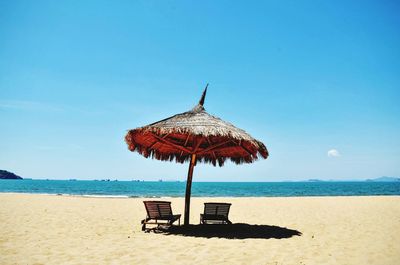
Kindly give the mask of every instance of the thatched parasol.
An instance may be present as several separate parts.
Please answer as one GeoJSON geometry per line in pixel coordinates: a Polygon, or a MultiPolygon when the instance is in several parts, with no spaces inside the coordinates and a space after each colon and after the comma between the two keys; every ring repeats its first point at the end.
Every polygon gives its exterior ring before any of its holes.
{"type": "Polygon", "coordinates": [[[190,200],[193,169],[197,161],[222,166],[227,158],[237,164],[246,163],[251,163],[258,159],[259,155],[264,158],[268,158],[268,151],[263,143],[253,138],[243,130],[235,127],[233,125],[207,113],[203,107],[208,85],[207,85],[198,104],[191,110],[165,119],[137,129],[130,130],[125,137],[126,142],[130,151],[136,151],[145,157],[151,157],[159,160],[170,161],[175,161],[181,163],[186,161],[190,161],[186,187],[184,224],[188,226],[189,222],[190,200]]]}

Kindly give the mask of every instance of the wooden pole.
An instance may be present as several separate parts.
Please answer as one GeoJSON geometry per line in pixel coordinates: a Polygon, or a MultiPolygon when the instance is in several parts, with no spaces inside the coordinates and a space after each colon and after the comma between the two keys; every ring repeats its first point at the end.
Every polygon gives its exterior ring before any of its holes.
{"type": "Polygon", "coordinates": [[[196,154],[192,154],[191,156],[191,160],[189,166],[187,181],[186,185],[185,204],[184,223],[184,225],[189,225],[190,208],[190,204],[191,190],[192,180],[193,172],[196,161],[196,154]]]}
{"type": "MultiPolygon", "coordinates": [[[[200,139],[196,139],[198,140],[197,142],[194,138],[195,145],[193,149],[193,151],[191,155],[191,160],[189,165],[187,181],[186,186],[185,203],[184,224],[184,226],[189,225],[190,213],[190,207],[191,189],[193,173],[194,167],[196,163],[196,152],[200,145],[202,141],[201,137],[200,139]]],[[[203,106],[208,86],[208,84],[207,84],[205,89],[199,102],[199,105],[203,106]]],[[[185,146],[189,139],[189,135],[185,142],[185,146]]]]}

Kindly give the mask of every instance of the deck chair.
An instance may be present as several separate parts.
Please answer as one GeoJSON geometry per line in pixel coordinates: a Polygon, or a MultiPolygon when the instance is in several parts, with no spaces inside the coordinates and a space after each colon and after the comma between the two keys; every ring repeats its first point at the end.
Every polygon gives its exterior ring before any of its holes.
{"type": "Polygon", "coordinates": [[[229,211],[231,204],[229,203],[204,203],[204,213],[200,215],[200,224],[214,223],[227,224],[232,224],[232,223],[228,218],[229,211]]]}
{"type": "Polygon", "coordinates": [[[146,225],[148,224],[157,225],[158,228],[161,225],[166,225],[170,226],[177,220],[179,220],[179,226],[180,224],[180,220],[181,214],[173,215],[171,207],[171,202],[165,201],[144,201],[144,204],[146,209],[147,215],[145,219],[141,221],[142,225],[142,231],[146,231],[146,225]]]}

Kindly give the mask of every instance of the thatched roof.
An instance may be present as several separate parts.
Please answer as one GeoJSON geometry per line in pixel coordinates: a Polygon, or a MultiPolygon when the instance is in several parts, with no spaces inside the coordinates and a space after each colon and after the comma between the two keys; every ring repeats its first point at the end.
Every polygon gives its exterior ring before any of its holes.
{"type": "Polygon", "coordinates": [[[150,157],[160,160],[174,160],[181,163],[190,160],[191,155],[195,153],[198,161],[209,163],[223,165],[226,159],[229,159],[237,164],[244,163],[250,163],[258,159],[259,154],[264,158],[268,158],[268,151],[263,143],[253,138],[243,130],[236,127],[229,123],[207,113],[203,106],[206,90],[205,90],[199,104],[191,110],[139,128],[131,130],[127,133],[125,140],[128,145],[129,150],[138,152],[146,157],[150,157]]]}

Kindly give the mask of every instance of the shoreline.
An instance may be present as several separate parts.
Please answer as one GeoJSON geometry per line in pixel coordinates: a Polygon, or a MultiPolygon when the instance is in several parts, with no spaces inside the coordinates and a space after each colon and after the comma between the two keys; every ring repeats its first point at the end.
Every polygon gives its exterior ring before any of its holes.
{"type": "MultiPolygon", "coordinates": [[[[0,192],[0,197],[2,194],[9,195],[32,195],[68,197],[89,198],[99,198],[122,199],[184,199],[185,196],[140,196],[118,195],[99,195],[85,194],[81,195],[77,194],[67,194],[45,193],[41,193],[19,192],[0,192]]],[[[339,197],[358,197],[362,198],[367,197],[400,197],[400,195],[396,195],[390,194],[388,195],[384,194],[380,195],[374,194],[372,195],[316,195],[294,196],[191,196],[191,198],[211,198],[209,199],[218,198],[234,198],[232,199],[241,198],[245,199],[258,198],[316,198],[339,197]]]]}

